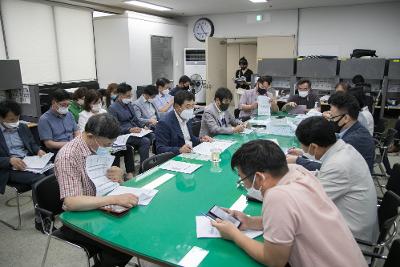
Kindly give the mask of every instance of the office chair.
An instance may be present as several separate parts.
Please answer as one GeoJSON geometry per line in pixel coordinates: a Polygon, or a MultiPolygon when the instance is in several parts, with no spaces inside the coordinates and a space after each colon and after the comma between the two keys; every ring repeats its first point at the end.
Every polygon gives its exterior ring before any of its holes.
{"type": "Polygon", "coordinates": [[[1,220],[0,221],[0,222],[9,227],[15,230],[20,230],[22,225],[22,222],[20,208],[20,200],[21,194],[27,192],[31,190],[31,186],[27,185],[8,182],[7,185],[9,187],[14,191],[15,191],[15,197],[17,205],[18,224],[15,226],[5,221],[1,220]]]}
{"type": "Polygon", "coordinates": [[[201,120],[196,120],[194,119],[192,123],[192,131],[194,136],[199,137],[201,125],[201,120]]]}
{"type": "MultiPolygon", "coordinates": [[[[389,177],[388,178],[386,185],[382,185],[382,188],[386,188],[386,190],[389,190],[400,196],[400,165],[399,163],[395,163],[397,164],[394,164],[389,177]]],[[[376,174],[374,174],[374,176],[384,177],[388,177],[386,175],[376,174]]]]}
{"type": "Polygon", "coordinates": [[[91,266],[90,261],[93,256],[95,263],[96,261],[95,252],[90,252],[83,246],[79,244],[69,241],[68,237],[64,236],[62,232],[58,230],[53,231],[54,227],[55,217],[64,211],[62,208],[63,203],[60,199],[60,195],[59,186],[56,178],[54,174],[52,174],[42,179],[35,184],[32,188],[32,193],[37,202],[35,206],[35,210],[39,212],[43,229],[48,236],[45,250],[41,266],[45,266],[46,261],[51,238],[53,238],[73,246],[80,249],[84,250],[87,256],[87,263],[89,267],[91,266]]]}
{"type": "Polygon", "coordinates": [[[387,256],[382,255],[380,254],[368,252],[363,251],[364,256],[367,256],[372,258],[373,259],[382,259],[386,261],[382,267],[398,267],[400,262],[400,239],[395,239],[397,240],[394,240],[389,250],[389,252],[387,256]]]}
{"type": "Polygon", "coordinates": [[[163,153],[150,157],[144,161],[143,160],[142,167],[142,171],[144,172],[167,161],[171,159],[175,156],[175,154],[171,152],[166,152],[164,153],[163,153]]]}
{"type": "Polygon", "coordinates": [[[381,202],[378,206],[378,221],[380,233],[376,243],[372,243],[364,240],[356,239],[357,243],[365,245],[370,247],[382,255],[383,249],[389,245],[396,236],[398,231],[396,222],[399,217],[400,197],[391,191],[386,191],[386,192],[381,202]],[[393,231],[390,233],[391,229],[393,231]]]}

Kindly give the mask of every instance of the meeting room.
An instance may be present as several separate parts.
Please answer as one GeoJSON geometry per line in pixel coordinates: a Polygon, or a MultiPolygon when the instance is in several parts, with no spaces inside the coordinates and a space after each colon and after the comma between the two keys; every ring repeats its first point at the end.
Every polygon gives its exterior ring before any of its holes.
{"type": "Polygon", "coordinates": [[[400,267],[400,0],[172,0],[0,0],[0,267],[56,266],[63,267],[153,267],[164,266],[201,267],[335,267],[400,267]]]}

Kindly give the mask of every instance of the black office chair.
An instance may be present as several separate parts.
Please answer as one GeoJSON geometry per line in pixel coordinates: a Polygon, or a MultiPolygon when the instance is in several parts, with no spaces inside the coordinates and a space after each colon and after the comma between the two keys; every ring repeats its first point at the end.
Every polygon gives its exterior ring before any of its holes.
{"type": "Polygon", "coordinates": [[[39,212],[43,229],[48,236],[45,250],[41,266],[45,266],[48,251],[51,239],[52,238],[59,240],[78,248],[84,250],[87,256],[87,260],[88,266],[91,266],[90,258],[94,258],[95,264],[98,258],[94,257],[95,252],[91,252],[83,246],[74,242],[72,242],[59,230],[53,231],[54,227],[55,217],[64,211],[62,208],[63,203],[60,199],[60,195],[59,186],[56,178],[54,174],[52,174],[42,179],[32,186],[32,193],[37,202],[35,209],[39,212]]]}
{"type": "Polygon", "coordinates": [[[0,222],[9,227],[15,230],[20,230],[22,225],[22,222],[20,208],[20,200],[21,194],[27,192],[31,190],[31,186],[22,184],[19,184],[10,182],[6,184],[9,187],[14,191],[15,191],[15,197],[17,205],[16,204],[17,210],[18,220],[18,224],[15,226],[5,221],[1,220],[0,221],[0,222]]]}
{"type": "Polygon", "coordinates": [[[380,254],[362,251],[364,255],[372,258],[373,259],[382,259],[386,261],[382,267],[398,267],[400,262],[400,239],[397,239],[393,241],[388,254],[389,255],[385,256],[380,254]]]}
{"type": "Polygon", "coordinates": [[[392,169],[389,162],[387,155],[388,148],[393,144],[395,137],[397,133],[397,129],[391,128],[387,130],[387,133],[382,136],[378,139],[375,139],[376,149],[377,152],[375,156],[374,165],[378,165],[379,168],[381,173],[376,175],[377,174],[372,174],[373,177],[376,182],[382,193],[383,195],[383,186],[380,180],[383,179],[388,179],[388,178],[387,174],[391,174],[392,169]]]}
{"type": "MultiPolygon", "coordinates": [[[[394,164],[390,175],[388,178],[386,185],[382,185],[383,188],[386,188],[386,190],[389,190],[400,196],[400,165],[399,163],[395,163],[397,164],[394,164]]],[[[376,174],[373,175],[378,176],[382,176],[386,177],[386,175],[376,174]]]]}
{"type": "Polygon", "coordinates": [[[396,222],[399,217],[400,197],[391,191],[387,191],[384,196],[381,202],[378,206],[378,220],[380,233],[376,243],[372,243],[368,241],[357,239],[355,240],[360,244],[362,244],[370,247],[376,251],[381,255],[383,251],[383,248],[388,246],[396,236],[398,231],[396,222]]]}
{"type": "Polygon", "coordinates": [[[150,157],[144,161],[143,160],[142,167],[142,171],[144,172],[167,161],[171,159],[175,156],[174,153],[170,152],[166,152],[164,153],[163,153],[150,157]]]}
{"type": "Polygon", "coordinates": [[[194,136],[199,137],[201,125],[201,120],[193,120],[192,125],[192,131],[194,136]]]}

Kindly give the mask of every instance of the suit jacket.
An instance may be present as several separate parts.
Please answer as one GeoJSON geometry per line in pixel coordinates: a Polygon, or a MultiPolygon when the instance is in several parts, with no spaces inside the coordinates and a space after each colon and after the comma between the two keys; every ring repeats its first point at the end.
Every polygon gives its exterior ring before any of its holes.
{"type": "Polygon", "coordinates": [[[123,134],[127,134],[129,133],[129,129],[135,127],[143,128],[146,125],[140,121],[135,113],[133,106],[133,105],[130,104],[126,105],[119,101],[116,101],[110,106],[108,110],[110,114],[114,116],[119,121],[120,125],[120,133],[123,134]]]}
{"type": "MultiPolygon", "coordinates": [[[[166,115],[162,120],[157,123],[155,131],[156,144],[156,148],[157,154],[167,152],[172,152],[176,155],[180,154],[179,150],[185,143],[184,137],[177,118],[176,119],[175,110],[172,110],[166,114],[166,115]]],[[[187,125],[193,147],[194,146],[198,145],[200,142],[199,138],[193,135],[192,126],[192,120],[188,120],[187,125]]]]}
{"type": "Polygon", "coordinates": [[[220,118],[220,114],[216,106],[215,101],[205,108],[201,121],[200,136],[204,136],[207,135],[212,137],[218,134],[232,134],[233,130],[231,126],[239,125],[240,121],[236,120],[231,113],[227,111],[223,112],[224,114],[227,125],[227,128],[221,124],[220,118]]]}
{"type": "MultiPolygon", "coordinates": [[[[373,168],[375,155],[375,144],[373,138],[365,127],[363,127],[358,121],[347,130],[341,139],[345,142],[353,146],[363,157],[367,163],[368,166],[371,173],[373,172],[373,168]]],[[[321,164],[317,162],[311,161],[301,157],[299,157],[295,163],[303,166],[309,170],[316,170],[321,168],[321,164]]]]}
{"type": "MultiPolygon", "coordinates": [[[[137,117],[142,124],[148,125],[149,121],[149,118],[150,120],[152,116],[150,114],[147,104],[144,99],[143,95],[133,103],[133,107],[137,117]]],[[[157,119],[158,121],[159,119],[159,114],[157,109],[153,103],[151,103],[155,111],[155,115],[157,119]]]]}
{"type": "MultiPolygon", "coordinates": [[[[8,181],[9,177],[9,172],[12,168],[9,162],[10,158],[9,150],[7,145],[2,131],[0,129],[0,193],[3,194],[5,190],[5,187],[8,181]]],[[[29,155],[36,155],[40,149],[39,145],[35,141],[33,136],[28,127],[24,124],[20,124],[18,128],[18,132],[21,139],[29,155]]]]}

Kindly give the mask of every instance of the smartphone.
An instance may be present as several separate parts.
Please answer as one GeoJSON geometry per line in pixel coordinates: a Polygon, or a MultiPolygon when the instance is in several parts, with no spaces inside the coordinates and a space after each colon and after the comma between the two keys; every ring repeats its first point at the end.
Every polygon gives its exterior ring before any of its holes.
{"type": "Polygon", "coordinates": [[[241,222],[225,211],[219,207],[217,206],[213,206],[209,211],[207,214],[208,215],[215,220],[217,218],[221,219],[222,220],[230,221],[232,223],[238,228],[240,227],[241,222]]]}

